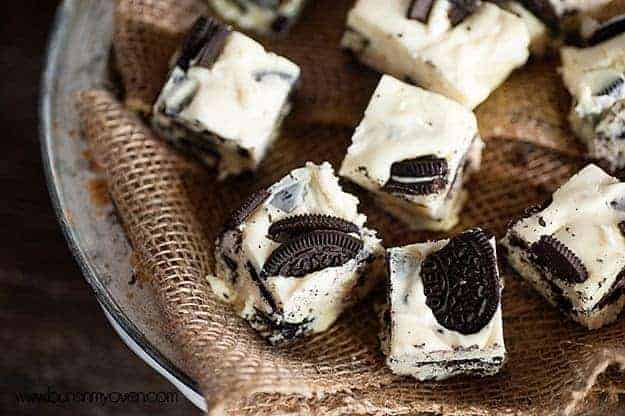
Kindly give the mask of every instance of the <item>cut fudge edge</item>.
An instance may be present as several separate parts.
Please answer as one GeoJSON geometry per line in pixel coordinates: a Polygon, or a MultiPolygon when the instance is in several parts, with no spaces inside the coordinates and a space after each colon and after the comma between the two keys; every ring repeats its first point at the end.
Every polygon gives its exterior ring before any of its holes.
{"type": "Polygon", "coordinates": [[[504,345],[497,345],[484,349],[458,348],[452,354],[465,353],[469,356],[458,359],[449,358],[450,351],[430,352],[422,354],[425,359],[420,361],[417,354],[409,359],[403,359],[390,356],[390,323],[385,316],[390,309],[389,301],[379,312],[381,327],[379,334],[380,345],[385,357],[385,363],[394,374],[398,375],[415,377],[418,381],[437,380],[442,380],[462,374],[481,376],[489,376],[494,375],[501,371],[507,360],[507,353],[504,345]]]}
{"type": "MultiPolygon", "coordinates": [[[[384,352],[386,364],[394,374],[412,376],[420,381],[433,380],[441,380],[462,374],[485,376],[493,375],[501,371],[508,358],[505,344],[496,344],[490,347],[480,349],[462,348],[452,351],[433,351],[421,354],[428,360],[419,361],[413,357],[409,360],[403,360],[390,356],[391,325],[390,316],[391,301],[390,296],[391,287],[389,285],[386,302],[378,311],[381,328],[378,335],[382,352],[384,352]],[[469,357],[464,357],[460,359],[449,359],[446,355],[459,352],[469,353],[469,357]],[[432,360],[432,356],[439,358],[432,360]]],[[[386,279],[390,282],[390,256],[398,247],[386,249],[386,279]]],[[[494,235],[491,239],[491,246],[497,259],[496,241],[494,235]]],[[[502,292],[505,285],[504,277],[499,273],[499,267],[497,267],[502,292]]],[[[499,310],[495,313],[502,314],[502,305],[500,299],[499,310]]]]}
{"type": "Polygon", "coordinates": [[[518,237],[511,229],[501,241],[501,245],[505,248],[508,263],[515,272],[553,306],[574,321],[591,330],[600,328],[615,321],[625,306],[625,288],[610,289],[590,310],[574,309],[570,300],[557,291],[561,290],[533,264],[529,258],[529,252],[513,240],[518,237]]]}
{"type": "Polygon", "coordinates": [[[436,80],[438,82],[430,83],[423,83],[423,80],[415,79],[414,71],[404,71],[392,70],[380,62],[387,62],[386,56],[376,48],[370,48],[370,41],[367,36],[351,26],[347,26],[341,41],[341,48],[351,53],[358,61],[367,66],[382,74],[388,74],[398,79],[413,85],[420,86],[428,90],[441,94],[470,108],[476,107],[479,103],[473,103],[451,84],[441,72],[432,67],[429,63],[417,57],[416,56],[414,64],[419,66],[419,69],[428,73],[428,78],[436,80]]]}
{"type": "MultiPolygon", "coordinates": [[[[607,167],[611,173],[621,168],[625,167],[625,156],[618,160],[611,158],[612,155],[625,155],[625,144],[625,140],[614,140],[612,139],[604,140],[598,137],[595,130],[596,126],[592,124],[593,114],[581,117],[576,109],[576,106],[572,106],[568,118],[571,129],[575,135],[586,147],[588,154],[591,158],[601,162],[601,164],[607,167]],[[597,146],[602,143],[605,146],[597,146]]],[[[610,107],[605,110],[609,111],[610,107]]]]}
{"type": "Polygon", "coordinates": [[[468,199],[468,192],[465,188],[466,183],[470,180],[472,175],[479,171],[484,143],[478,133],[474,138],[464,158],[460,163],[455,177],[452,179],[452,183],[444,197],[446,199],[444,203],[447,207],[446,211],[447,215],[441,219],[434,218],[425,213],[421,207],[407,199],[389,193],[381,189],[373,189],[357,177],[340,169],[339,175],[350,180],[374,196],[374,202],[390,215],[406,224],[413,230],[447,231],[458,224],[461,210],[468,199]]]}
{"type": "MultiPolygon", "coordinates": [[[[291,323],[285,320],[283,314],[274,311],[269,315],[255,308],[252,315],[244,316],[245,308],[236,312],[239,316],[249,322],[250,326],[272,345],[284,344],[305,336],[326,331],[340,316],[344,312],[362,300],[379,284],[382,279],[384,263],[384,249],[379,243],[376,250],[367,251],[366,245],[354,260],[358,266],[351,272],[357,276],[352,287],[348,301],[345,301],[334,320],[324,327],[313,329],[305,326],[310,322],[291,323]]],[[[233,304],[230,295],[235,289],[234,285],[227,283],[241,277],[238,273],[234,276],[235,271],[230,268],[224,258],[221,248],[223,239],[230,233],[238,234],[237,228],[225,230],[219,235],[215,245],[215,274],[206,276],[212,291],[222,302],[233,304]]],[[[264,301],[269,305],[272,297],[260,280],[250,277],[259,290],[264,301]]],[[[372,237],[375,232],[366,227],[362,227],[363,236],[372,237]]],[[[237,239],[236,234],[232,238],[237,239]]],[[[347,263],[341,267],[346,267],[347,263]]]]}
{"type": "Polygon", "coordinates": [[[166,115],[160,105],[162,96],[174,81],[174,72],[181,69],[175,67],[171,72],[167,81],[153,106],[151,126],[158,134],[174,147],[182,152],[198,159],[207,167],[218,171],[219,179],[222,180],[231,175],[237,175],[242,173],[256,170],[268,152],[279,137],[282,130],[283,121],[291,111],[294,96],[300,84],[301,73],[292,84],[291,88],[280,109],[270,136],[266,138],[264,150],[253,158],[249,149],[241,146],[231,139],[223,137],[207,129],[200,131],[195,130],[184,123],[170,116],[166,115]]]}

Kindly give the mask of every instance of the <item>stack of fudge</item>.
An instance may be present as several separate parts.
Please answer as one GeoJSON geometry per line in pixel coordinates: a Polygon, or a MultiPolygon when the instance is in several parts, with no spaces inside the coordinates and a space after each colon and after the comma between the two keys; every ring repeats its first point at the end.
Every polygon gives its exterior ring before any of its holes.
{"type": "MultiPolygon", "coordinates": [[[[525,64],[530,54],[541,54],[556,44],[555,33],[575,26],[585,40],[585,48],[562,47],[562,75],[575,100],[570,119],[574,130],[588,145],[590,154],[616,168],[625,166],[625,119],[622,115],[625,95],[625,39],[620,18],[590,13],[604,4],[583,1],[537,0],[485,2],[470,0],[357,0],[349,13],[342,46],[364,63],[383,73],[348,148],[338,174],[372,194],[380,207],[413,230],[449,231],[456,226],[468,195],[465,185],[480,168],[483,146],[473,108],[486,99],[515,69],[525,64]]],[[[421,380],[444,379],[458,374],[491,375],[500,371],[506,359],[501,302],[504,283],[499,273],[495,237],[482,228],[469,229],[449,238],[384,249],[376,231],[366,226],[367,217],[358,210],[359,198],[344,191],[330,163],[307,163],[272,185],[249,196],[233,214],[216,241],[214,275],[207,276],[212,290],[271,344],[281,344],[327,330],[346,309],[365,298],[386,273],[387,301],[381,311],[381,349],[392,372],[421,380]]],[[[280,125],[289,112],[301,71],[295,63],[269,52],[251,38],[213,19],[200,18],[190,31],[176,57],[168,80],[153,108],[152,125],[166,140],[216,170],[220,179],[256,169],[280,133],[280,125]]],[[[597,328],[614,320],[625,304],[625,185],[591,164],[555,193],[550,202],[531,208],[510,229],[502,242],[511,266],[553,304],[587,328],[597,328]]],[[[305,1],[210,0],[216,11],[242,28],[264,33],[283,31],[294,22],[305,1]]]]}

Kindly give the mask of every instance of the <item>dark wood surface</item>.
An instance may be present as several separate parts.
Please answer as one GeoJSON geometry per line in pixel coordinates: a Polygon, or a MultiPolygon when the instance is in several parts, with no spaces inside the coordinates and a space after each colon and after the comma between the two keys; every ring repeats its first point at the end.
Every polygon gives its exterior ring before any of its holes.
{"type": "Polygon", "coordinates": [[[115,400],[115,392],[175,392],[174,387],[152,370],[123,344],[106,321],[89,287],[83,278],[68,249],[51,206],[44,179],[39,151],[38,124],[38,86],[44,58],[47,38],[57,2],[52,0],[14,0],[2,2],[0,9],[0,124],[2,128],[3,149],[0,153],[0,187],[4,196],[0,206],[0,219],[2,234],[0,245],[0,415],[140,415],[149,414],[172,415],[200,413],[179,393],[175,404],[167,404],[130,402],[97,404],[69,403],[20,404],[15,394],[32,392],[47,393],[48,389],[57,393],[84,392],[114,393],[110,399],[115,400]]]}

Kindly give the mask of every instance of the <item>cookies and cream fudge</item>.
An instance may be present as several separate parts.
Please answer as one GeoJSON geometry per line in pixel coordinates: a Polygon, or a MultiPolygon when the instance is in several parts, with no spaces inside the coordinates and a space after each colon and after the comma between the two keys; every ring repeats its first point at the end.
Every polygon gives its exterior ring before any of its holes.
{"type": "Polygon", "coordinates": [[[431,0],[358,0],[347,17],[347,29],[342,41],[342,46],[350,50],[364,63],[380,71],[450,97],[472,109],[486,99],[490,93],[506,79],[512,70],[524,64],[528,57],[529,34],[523,20],[491,3],[473,1],[431,0]]]}
{"type": "Polygon", "coordinates": [[[209,0],[211,7],[223,18],[231,22],[244,29],[253,30],[262,34],[283,32],[288,29],[298,17],[307,0],[209,0]]]}
{"type": "Polygon", "coordinates": [[[479,169],[483,144],[478,132],[476,118],[469,109],[444,96],[407,84],[385,74],[379,83],[365,112],[364,118],[356,129],[339,174],[373,193],[381,207],[414,229],[448,230],[458,222],[459,213],[468,195],[463,186],[469,174],[479,169]]]}
{"type": "Polygon", "coordinates": [[[556,49],[559,42],[559,39],[553,29],[551,28],[537,16],[525,7],[520,2],[511,0],[495,1],[495,3],[505,10],[519,17],[525,25],[528,31],[530,39],[529,49],[532,55],[543,56],[551,52],[556,49]]]}
{"type": "Polygon", "coordinates": [[[250,38],[210,19],[200,18],[189,33],[168,80],[154,106],[152,122],[154,128],[169,142],[198,156],[206,165],[217,168],[221,178],[255,169],[279,134],[282,121],[291,109],[290,96],[300,76],[300,68],[287,59],[266,51],[261,45],[250,38]]]}
{"type": "Polygon", "coordinates": [[[616,319],[625,302],[625,184],[610,176],[595,165],[588,165],[554,193],[551,202],[527,210],[526,215],[511,227],[502,242],[507,249],[509,262],[514,269],[550,302],[574,320],[591,329],[598,328],[616,319]]]}
{"type": "Polygon", "coordinates": [[[412,376],[420,380],[443,379],[460,374],[470,374],[484,376],[497,373],[504,363],[506,355],[503,334],[501,295],[503,285],[498,273],[494,236],[476,227],[452,238],[389,249],[387,253],[389,283],[388,307],[382,314],[383,331],[380,336],[383,352],[387,356],[386,363],[395,374],[412,376]]]}
{"type": "Polygon", "coordinates": [[[288,341],[307,334],[325,331],[345,309],[360,300],[379,280],[384,251],[374,231],[365,227],[366,217],[357,211],[358,199],[342,190],[329,162],[318,165],[308,162],[305,167],[294,170],[277,183],[252,195],[235,213],[216,243],[216,274],[208,279],[214,292],[225,301],[231,303],[238,314],[245,319],[264,337],[274,344],[288,341]]]}
{"type": "Polygon", "coordinates": [[[604,161],[611,170],[625,167],[625,32],[613,38],[588,48],[566,47],[561,49],[561,66],[560,70],[564,83],[573,98],[573,107],[568,118],[573,131],[586,145],[590,156],[604,161]]]}

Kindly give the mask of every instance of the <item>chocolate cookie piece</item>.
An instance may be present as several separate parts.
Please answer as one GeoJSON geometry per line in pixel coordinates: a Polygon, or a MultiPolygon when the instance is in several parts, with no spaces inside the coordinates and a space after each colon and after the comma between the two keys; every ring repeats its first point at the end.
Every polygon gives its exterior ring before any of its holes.
{"type": "Polygon", "coordinates": [[[427,256],[422,265],[421,273],[427,305],[432,311],[438,322],[445,328],[465,334],[477,333],[490,322],[498,307],[500,300],[500,283],[497,272],[494,251],[489,241],[491,237],[486,231],[475,229],[465,232],[451,239],[445,247],[427,256]]]}
{"type": "Polygon", "coordinates": [[[447,174],[448,170],[447,160],[443,158],[438,158],[433,155],[424,156],[405,160],[393,163],[391,167],[391,175],[393,176],[419,178],[424,177],[443,176],[447,174]]]}
{"type": "Polygon", "coordinates": [[[561,242],[555,238],[549,235],[543,235],[540,239],[531,246],[530,250],[535,257],[534,261],[537,265],[550,272],[554,277],[570,283],[582,283],[588,279],[588,272],[580,258],[561,242]]]}
{"type": "Polygon", "coordinates": [[[208,68],[212,67],[216,59],[221,52],[228,36],[231,32],[231,28],[213,19],[201,16],[196,21],[188,33],[185,39],[180,57],[179,57],[176,65],[185,71],[188,70],[191,61],[195,59],[198,65],[208,68]]]}
{"type": "Polygon", "coordinates": [[[625,237],[625,221],[622,221],[618,223],[618,227],[624,237],[625,237]]]}
{"type": "Polygon", "coordinates": [[[273,251],[264,264],[261,274],[262,279],[271,276],[300,277],[330,267],[337,267],[346,263],[357,255],[363,249],[363,242],[359,239],[342,232],[331,230],[317,230],[299,236],[283,244],[273,251]]]}
{"type": "Polygon", "coordinates": [[[480,2],[476,0],[450,0],[450,4],[451,6],[448,12],[448,16],[452,25],[455,26],[463,21],[466,17],[475,12],[480,2]]]}
{"type": "Polygon", "coordinates": [[[599,96],[610,96],[618,92],[622,88],[625,83],[625,79],[621,76],[612,81],[599,91],[592,95],[599,96]]]}
{"type": "Polygon", "coordinates": [[[440,178],[436,178],[430,181],[409,183],[400,182],[392,179],[388,181],[383,189],[390,193],[394,193],[412,195],[429,195],[440,191],[445,188],[446,180],[440,178]]]}
{"type": "Polygon", "coordinates": [[[329,215],[311,214],[304,214],[302,215],[297,215],[285,218],[272,224],[268,230],[268,235],[270,239],[279,242],[286,242],[293,238],[315,230],[334,230],[349,234],[359,234],[359,229],[357,225],[343,219],[329,215]]]}
{"type": "Polygon", "coordinates": [[[619,16],[604,23],[591,34],[587,41],[588,46],[593,46],[604,41],[609,39],[625,31],[625,15],[623,16],[619,16]]]}
{"type": "Polygon", "coordinates": [[[395,162],[391,167],[391,179],[385,184],[384,188],[387,192],[414,195],[425,195],[437,192],[443,189],[447,184],[448,165],[446,159],[436,157],[431,155],[395,162]]]}
{"type": "Polygon", "coordinates": [[[523,5],[547,25],[553,28],[557,28],[559,24],[559,18],[557,14],[549,0],[521,0],[521,4],[523,5]]]}
{"type": "Polygon", "coordinates": [[[427,23],[429,15],[433,5],[434,0],[412,0],[408,8],[407,13],[407,18],[417,20],[423,23],[427,23]]]}
{"type": "Polygon", "coordinates": [[[265,189],[261,189],[251,195],[242,203],[240,207],[233,212],[230,219],[227,224],[227,228],[234,228],[238,226],[247,219],[247,217],[253,213],[271,194],[265,189]]]}

